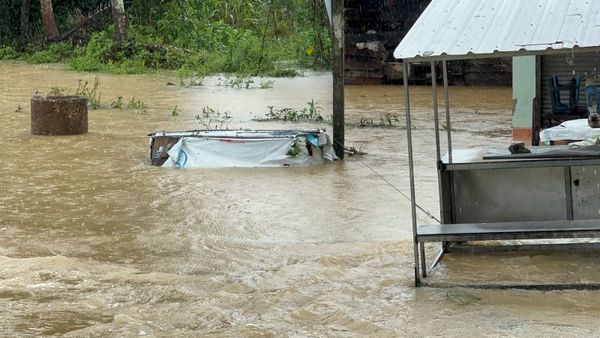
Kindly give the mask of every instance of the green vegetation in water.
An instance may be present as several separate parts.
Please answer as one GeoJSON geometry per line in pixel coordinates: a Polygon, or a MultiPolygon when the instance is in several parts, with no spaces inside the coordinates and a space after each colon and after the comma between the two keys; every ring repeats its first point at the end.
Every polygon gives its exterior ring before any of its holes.
{"type": "Polygon", "coordinates": [[[287,155],[291,157],[295,157],[299,155],[302,151],[300,147],[296,141],[294,142],[293,142],[291,147],[290,148],[287,153],[287,155]]]}
{"type": "Polygon", "coordinates": [[[284,68],[282,69],[276,69],[278,68],[266,72],[267,77],[268,76],[275,77],[286,77],[291,78],[295,77],[300,76],[300,74],[297,70],[284,68]]]}
{"type": "MultiPolygon", "coordinates": [[[[96,76],[91,87],[88,81],[86,80],[79,79],[77,88],[74,95],[79,96],[87,97],[90,108],[95,110],[101,107],[101,94],[98,90],[100,83],[99,78],[96,76]]],[[[127,103],[127,108],[129,109],[136,110],[138,114],[147,114],[147,105],[142,101],[133,96],[127,103]]],[[[72,89],[58,86],[53,86],[47,94],[47,96],[60,96],[71,95],[72,89]]],[[[124,104],[123,96],[117,96],[109,105],[111,108],[116,109],[123,110],[124,104]]],[[[171,116],[178,116],[180,113],[176,105],[171,111],[171,116]]]]}
{"type": "Polygon", "coordinates": [[[268,106],[269,112],[265,114],[265,118],[256,118],[253,120],[262,122],[267,121],[275,121],[298,122],[325,122],[325,118],[323,116],[323,109],[313,99],[306,104],[306,107],[300,110],[292,108],[286,107],[276,110],[274,106],[268,106]]]}
{"type": "Polygon", "coordinates": [[[368,154],[368,153],[362,150],[362,146],[361,146],[357,149],[356,147],[350,146],[346,146],[348,147],[344,147],[344,151],[347,155],[352,156],[363,156],[368,154]]]}
{"type": "Polygon", "coordinates": [[[47,95],[47,97],[54,96],[64,96],[66,92],[67,94],[67,89],[68,88],[55,86],[51,88],[47,95]]]}
{"type": "Polygon", "coordinates": [[[147,108],[146,104],[142,101],[138,99],[135,98],[135,96],[131,98],[132,99],[128,102],[128,106],[126,106],[130,109],[143,109],[147,108]]]}
{"type": "Polygon", "coordinates": [[[100,108],[101,104],[101,93],[97,91],[100,84],[99,78],[96,75],[94,78],[94,82],[91,88],[88,87],[89,81],[78,80],[78,87],[75,93],[75,95],[79,96],[83,96],[87,97],[90,108],[94,110],[100,108]]]}
{"type": "Polygon", "coordinates": [[[171,111],[170,115],[173,116],[179,116],[180,114],[179,110],[178,112],[178,107],[176,104],[173,109],[171,111]]]}
{"type": "Polygon", "coordinates": [[[222,113],[217,110],[212,108],[208,106],[205,106],[200,114],[197,114],[195,117],[198,122],[206,129],[226,129],[231,121],[232,117],[229,112],[224,112],[222,113]]]}
{"type": "Polygon", "coordinates": [[[241,76],[227,77],[223,78],[219,78],[218,86],[221,86],[235,88],[242,88],[249,89],[254,82],[254,80],[248,76],[239,75],[241,76]]]}
{"type": "Polygon", "coordinates": [[[367,118],[361,117],[358,127],[372,127],[387,128],[391,128],[396,127],[399,122],[399,116],[391,113],[384,113],[379,119],[367,118]]]}
{"type": "Polygon", "coordinates": [[[255,82],[256,81],[249,76],[245,75],[238,75],[231,77],[227,76],[223,78],[219,78],[218,86],[228,87],[242,89],[251,89],[255,88],[266,89],[272,88],[275,82],[276,81],[270,80],[261,80],[258,87],[254,86],[255,82]]]}
{"type": "MultiPolygon", "coordinates": [[[[99,85],[100,87],[100,82],[97,76],[94,79],[93,85],[90,89],[88,80],[85,81],[81,79],[78,80],[78,86],[75,90],[74,96],[85,96],[88,100],[88,104],[90,108],[94,110],[100,108],[101,104],[101,94],[98,90],[99,85]]],[[[47,96],[60,96],[71,95],[71,89],[63,87],[57,86],[53,86],[47,94],[47,96]]]]}
{"type": "Polygon", "coordinates": [[[195,87],[202,86],[203,84],[203,76],[202,78],[198,78],[198,77],[191,75],[193,76],[185,77],[180,77],[180,86],[189,87],[195,87]]]}
{"type": "Polygon", "coordinates": [[[179,78],[180,86],[192,87],[193,86],[202,86],[204,78],[206,74],[193,69],[190,69],[185,67],[178,70],[177,74],[179,78]]]}
{"type": "Polygon", "coordinates": [[[123,98],[122,96],[118,96],[115,100],[110,103],[111,108],[122,110],[123,110],[123,98]]]}
{"type": "Polygon", "coordinates": [[[273,88],[273,86],[275,82],[272,80],[267,80],[265,81],[261,81],[260,84],[260,89],[266,89],[273,88]]]}
{"type": "MultiPolygon", "coordinates": [[[[441,124],[440,124],[443,130],[446,131],[448,130],[448,123],[446,121],[442,121],[441,124]]],[[[451,131],[457,131],[454,128],[450,122],[450,127],[451,131]]]]}

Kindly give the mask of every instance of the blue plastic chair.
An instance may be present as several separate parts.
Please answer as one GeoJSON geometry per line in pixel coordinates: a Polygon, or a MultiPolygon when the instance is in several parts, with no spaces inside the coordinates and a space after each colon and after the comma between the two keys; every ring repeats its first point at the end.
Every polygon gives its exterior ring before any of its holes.
{"type": "Polygon", "coordinates": [[[586,104],[588,111],[589,114],[594,113],[600,113],[600,85],[590,85],[592,86],[587,86],[584,90],[586,100],[586,104]],[[596,108],[594,110],[594,104],[596,108]]]}
{"type": "Polygon", "coordinates": [[[558,76],[554,75],[547,79],[548,83],[552,106],[554,114],[577,114],[577,110],[579,99],[581,79],[579,77],[571,79],[570,83],[565,85],[560,85],[558,76]],[[561,98],[561,91],[569,91],[569,104],[562,103],[561,98]]]}

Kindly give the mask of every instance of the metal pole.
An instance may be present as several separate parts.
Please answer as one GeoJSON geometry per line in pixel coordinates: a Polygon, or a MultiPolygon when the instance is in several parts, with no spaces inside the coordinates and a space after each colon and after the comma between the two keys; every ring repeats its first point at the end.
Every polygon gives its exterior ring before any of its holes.
{"type": "Polygon", "coordinates": [[[414,268],[415,276],[415,286],[420,286],[421,282],[421,278],[419,272],[419,251],[417,239],[417,227],[416,204],[415,182],[414,175],[413,149],[412,142],[412,128],[410,110],[409,85],[408,82],[409,66],[408,62],[403,62],[403,75],[404,89],[405,103],[406,119],[407,141],[409,168],[409,174],[411,197],[411,215],[412,221],[413,241],[415,264],[414,268]]]}
{"type": "MultiPolygon", "coordinates": [[[[440,140],[439,119],[438,92],[437,94],[437,77],[436,62],[432,60],[431,64],[432,88],[433,101],[434,119],[435,129],[436,151],[436,165],[440,166],[439,165],[441,158],[441,144],[440,140]]],[[[443,222],[443,202],[441,179],[439,170],[438,166],[438,177],[439,199],[440,215],[443,222]]]]}
{"type": "Polygon", "coordinates": [[[436,61],[431,62],[431,69],[433,100],[434,119],[435,127],[436,152],[436,162],[439,162],[441,158],[440,142],[439,121],[438,99],[437,94],[437,85],[436,78],[437,80],[436,67],[436,61]]]}
{"type": "MultiPolygon", "coordinates": [[[[439,165],[441,161],[441,146],[439,124],[439,111],[437,89],[437,75],[436,62],[432,60],[431,65],[432,83],[434,118],[435,128],[436,150],[436,165],[440,166],[439,165]]],[[[444,200],[442,190],[443,189],[440,170],[438,166],[438,184],[439,200],[440,218],[443,224],[445,222],[444,211],[444,200]]],[[[441,257],[445,251],[445,244],[443,242],[441,252],[433,263],[432,269],[441,257]]],[[[445,106],[448,106],[447,102],[445,106]]]]}
{"type": "Polygon", "coordinates": [[[344,142],[345,138],[344,123],[344,28],[345,24],[344,15],[344,0],[333,0],[333,7],[332,30],[333,60],[333,147],[338,158],[344,159],[344,142]]]}
{"type": "Polygon", "coordinates": [[[448,143],[448,149],[449,163],[452,163],[452,150],[451,131],[450,110],[449,101],[448,78],[447,68],[447,64],[446,60],[442,61],[443,65],[443,78],[445,94],[445,98],[446,120],[446,124],[448,143]]]}

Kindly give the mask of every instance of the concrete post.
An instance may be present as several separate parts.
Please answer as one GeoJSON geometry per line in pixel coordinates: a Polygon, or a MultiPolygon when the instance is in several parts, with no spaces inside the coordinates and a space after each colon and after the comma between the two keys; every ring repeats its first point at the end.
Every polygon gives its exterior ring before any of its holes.
{"type": "Polygon", "coordinates": [[[80,96],[47,96],[49,97],[34,96],[31,100],[31,133],[34,135],[68,135],[88,133],[88,121],[87,98],[80,96]]]}

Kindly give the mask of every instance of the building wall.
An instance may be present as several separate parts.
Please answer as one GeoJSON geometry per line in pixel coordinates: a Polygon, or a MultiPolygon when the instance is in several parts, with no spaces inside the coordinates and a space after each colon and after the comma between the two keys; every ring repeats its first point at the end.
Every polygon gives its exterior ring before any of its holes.
{"type": "MultiPolygon", "coordinates": [[[[551,55],[545,55],[541,57],[541,73],[542,81],[541,85],[542,91],[542,113],[552,113],[552,104],[547,79],[554,75],[558,76],[561,84],[569,83],[572,78],[579,77],[583,79],[588,78],[597,78],[600,74],[600,54],[594,52],[574,53],[551,55]]],[[[584,93],[581,89],[579,100],[578,110],[585,114],[587,107],[584,93]]],[[[569,102],[569,93],[565,91],[561,93],[561,101],[565,103],[569,102]]],[[[582,83],[582,90],[585,84],[582,83]]]]}
{"type": "MultiPolygon", "coordinates": [[[[402,83],[401,63],[393,58],[393,51],[432,0],[345,0],[345,7],[346,28],[345,33],[345,84],[369,84],[402,83]]],[[[451,83],[455,84],[476,85],[500,85],[507,86],[511,84],[511,59],[473,60],[449,62],[449,75],[451,83]]],[[[429,64],[412,64],[410,82],[415,83],[427,83],[431,81],[429,64]]]]}
{"type": "Polygon", "coordinates": [[[346,84],[365,84],[402,83],[401,65],[393,57],[393,51],[404,36],[432,0],[345,0],[345,15],[346,22],[345,41],[345,65],[346,84]]]}

